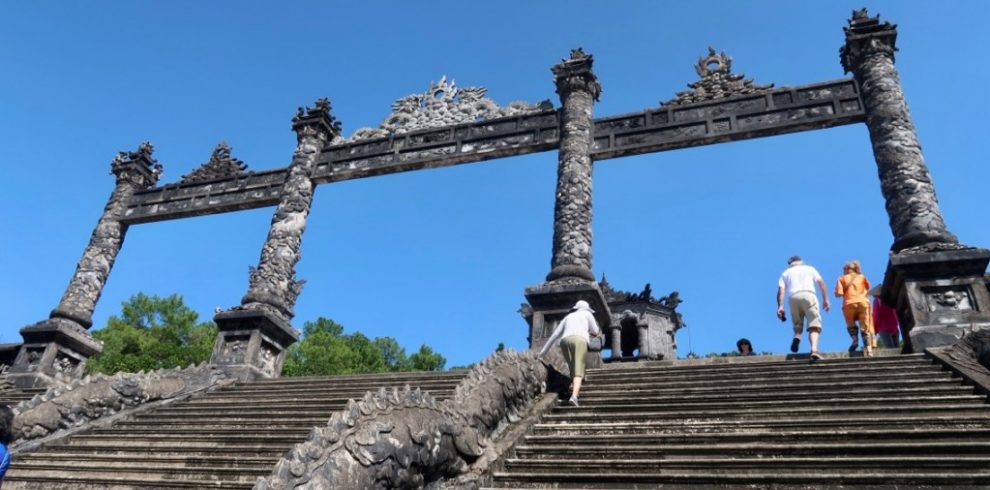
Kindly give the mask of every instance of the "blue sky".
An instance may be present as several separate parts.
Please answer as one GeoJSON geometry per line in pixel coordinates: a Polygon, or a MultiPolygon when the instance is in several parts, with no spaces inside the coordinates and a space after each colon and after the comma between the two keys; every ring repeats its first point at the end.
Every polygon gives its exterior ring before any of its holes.
{"type": "MultiPolygon", "coordinates": [[[[289,127],[295,108],[326,95],[346,133],[382,122],[395,98],[422,91],[444,74],[461,86],[484,86],[497,103],[549,99],[559,106],[549,68],[579,45],[592,54],[603,91],[595,116],[613,115],[656,106],[697,78],[692,66],[710,45],[734,57],[733,69],[763,84],[800,85],[844,77],[837,54],[851,10],[864,6],[899,25],[897,65],[948,227],[967,245],[990,246],[984,195],[990,175],[985,156],[988,104],[983,88],[990,76],[986,61],[988,2],[817,2],[348,2],[3,2],[0,6],[0,174],[3,184],[0,247],[0,342],[20,342],[19,328],[45,318],[59,300],[114,184],[108,165],[115,154],[150,139],[170,183],[202,164],[221,140],[254,171],[288,165],[296,141],[289,127]]],[[[638,292],[648,281],[657,295],[679,290],[687,327],[678,334],[679,354],[729,351],[741,335],[751,339],[757,351],[784,352],[790,329],[774,318],[776,281],[789,255],[802,254],[833,285],[845,260],[860,259],[870,280],[881,280],[892,241],[866,127],[860,125],[604,161],[594,167],[593,269],[618,288],[638,292]]],[[[324,185],[316,192],[297,275],[308,282],[297,304],[295,326],[323,315],[370,336],[393,336],[411,351],[426,342],[447,356],[449,365],[474,363],[498,345],[525,348],[526,325],[517,313],[524,288],[542,281],[550,266],[556,152],[324,185]]],[[[94,316],[98,328],[134,293],[179,294],[206,319],[216,306],[236,306],[246,290],[248,266],[256,265],[274,208],[132,226],[94,316]]],[[[822,350],[842,350],[849,344],[837,308],[825,316],[822,350]]]]}

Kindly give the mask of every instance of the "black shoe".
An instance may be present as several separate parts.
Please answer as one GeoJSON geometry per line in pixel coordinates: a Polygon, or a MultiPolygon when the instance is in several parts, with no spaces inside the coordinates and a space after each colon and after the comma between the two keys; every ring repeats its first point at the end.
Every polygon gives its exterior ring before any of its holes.
{"type": "Polygon", "coordinates": [[[791,343],[790,347],[790,351],[793,353],[797,353],[799,349],[800,342],[800,338],[794,338],[791,343]]]}
{"type": "Polygon", "coordinates": [[[849,354],[850,353],[853,353],[857,351],[858,349],[858,342],[853,342],[848,349],[849,354]]]}

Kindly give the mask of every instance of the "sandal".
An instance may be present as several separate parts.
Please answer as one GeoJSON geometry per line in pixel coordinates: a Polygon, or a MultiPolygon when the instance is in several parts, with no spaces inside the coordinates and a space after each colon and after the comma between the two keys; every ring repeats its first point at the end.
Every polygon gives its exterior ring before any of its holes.
{"type": "Polygon", "coordinates": [[[794,353],[798,352],[800,343],[800,339],[798,338],[794,338],[791,343],[790,348],[790,352],[794,353]]]}
{"type": "Polygon", "coordinates": [[[810,353],[810,358],[812,362],[817,361],[823,359],[823,357],[816,351],[810,353]]]}

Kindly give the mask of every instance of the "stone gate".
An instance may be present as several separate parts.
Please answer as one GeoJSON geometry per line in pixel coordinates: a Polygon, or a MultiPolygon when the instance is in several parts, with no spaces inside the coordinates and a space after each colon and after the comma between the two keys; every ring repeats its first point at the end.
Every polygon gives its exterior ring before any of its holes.
{"type": "MultiPolygon", "coordinates": [[[[150,142],[116,156],[110,164],[117,182],[65,293],[47,319],[21,329],[23,340],[8,374],[20,386],[48,385],[57,375],[80,376],[87,359],[102,348],[88,333],[95,307],[130,225],[264,207],[275,206],[271,227],[241,303],[218,313],[214,318],[220,329],[211,360],[244,378],[279,376],[285,349],[299,337],[290,324],[301,285],[294,273],[315,186],[352,179],[474,162],[557,149],[558,167],[551,264],[544,282],[525,289],[531,348],[539,348],[576,299],[590,302],[602,325],[624,322],[649,327],[649,304],[673,319],[673,309],[649,296],[642,311],[610,312],[608,299],[592,273],[592,163],[605,159],[860,123],[868,127],[893,238],[882,297],[899,311],[910,351],[951,343],[973,330],[990,327],[990,296],[983,284],[990,250],[963,245],[946,228],[895,67],[897,27],[863,10],[852,13],[840,52],[841,65],[850,78],[791,87],[758,84],[732,70],[732,58],[711,48],[695,65],[699,78],[681,93],[639,112],[596,118],[592,114],[602,88],[593,70],[593,57],[579,48],[551,69],[560,104],[515,102],[503,107],[488,99],[484,87],[459,87],[443,78],[423,93],[400,98],[378,128],[362,128],[345,138],[326,98],[297,111],[291,126],[298,139],[290,166],[252,172],[221,143],[203,166],[174,183],[158,185],[162,165],[155,160],[150,142]]],[[[626,350],[616,343],[612,352],[626,350]]]]}

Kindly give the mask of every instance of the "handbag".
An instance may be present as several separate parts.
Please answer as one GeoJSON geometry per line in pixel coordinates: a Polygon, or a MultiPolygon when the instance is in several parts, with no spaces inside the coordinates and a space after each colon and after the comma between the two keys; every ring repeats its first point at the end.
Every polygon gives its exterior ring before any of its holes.
{"type": "Polygon", "coordinates": [[[602,352],[604,345],[604,335],[600,335],[596,337],[590,337],[588,343],[588,351],[593,352],[602,352]]]}

